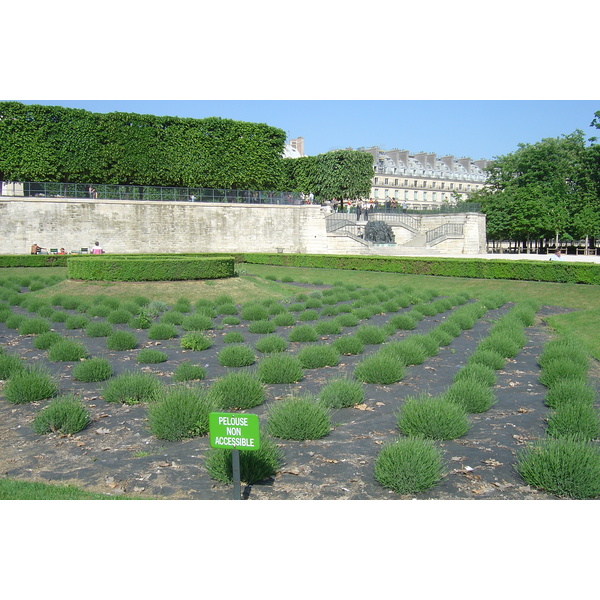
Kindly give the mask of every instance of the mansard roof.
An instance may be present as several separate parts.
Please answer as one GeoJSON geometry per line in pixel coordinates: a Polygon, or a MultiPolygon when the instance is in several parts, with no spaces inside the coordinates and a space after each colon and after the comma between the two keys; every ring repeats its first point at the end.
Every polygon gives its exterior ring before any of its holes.
{"type": "Polygon", "coordinates": [[[359,150],[366,151],[373,155],[375,173],[382,174],[437,178],[452,178],[476,181],[485,181],[486,177],[485,168],[488,162],[487,160],[474,161],[469,157],[456,158],[450,155],[439,157],[434,153],[421,152],[412,154],[407,150],[392,149],[387,151],[376,147],[369,148],[359,148],[359,150]]]}

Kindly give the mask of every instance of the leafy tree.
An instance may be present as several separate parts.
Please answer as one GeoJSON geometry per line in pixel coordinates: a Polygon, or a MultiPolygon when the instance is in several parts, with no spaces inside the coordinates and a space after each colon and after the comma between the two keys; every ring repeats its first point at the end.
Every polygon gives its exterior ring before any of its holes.
{"type": "Polygon", "coordinates": [[[14,181],[24,180],[45,181],[55,181],[58,175],[57,166],[56,148],[53,144],[52,128],[56,129],[53,125],[52,114],[38,106],[31,107],[15,102],[0,103],[0,179],[14,181]]]}
{"type": "MultiPolygon", "coordinates": [[[[600,111],[596,111],[594,115],[594,117],[591,123],[590,124],[591,127],[596,127],[594,128],[600,129],[600,111]]],[[[596,142],[598,138],[594,137],[593,137],[589,139],[592,142],[596,142]]]]}
{"type": "Polygon", "coordinates": [[[286,132],[264,124],[250,123],[219,118],[196,119],[147,115],[119,112],[104,114],[55,106],[27,105],[16,102],[0,102],[0,179],[12,181],[35,181],[74,183],[101,183],[140,186],[158,185],[225,189],[310,191],[320,200],[353,199],[369,196],[372,173],[372,159],[370,154],[358,151],[340,150],[315,156],[296,159],[282,159],[286,132]]]}
{"type": "Polygon", "coordinates": [[[26,105],[16,102],[0,102],[0,180],[31,181],[177,186],[262,190],[277,190],[283,180],[282,156],[285,140],[285,131],[264,124],[248,123],[213,117],[206,119],[177,118],[117,112],[103,114],[54,106],[26,105]]]}
{"type": "Polygon", "coordinates": [[[161,185],[173,185],[169,169],[165,167],[166,150],[164,142],[163,119],[149,115],[141,115],[130,113],[113,112],[105,114],[90,115],[90,120],[98,122],[100,127],[100,146],[98,154],[102,170],[101,182],[114,184],[161,185]]]}
{"type": "Polygon", "coordinates": [[[313,192],[320,201],[337,199],[341,201],[368,197],[370,193],[373,170],[373,160],[371,155],[365,152],[350,150],[338,150],[314,156],[291,159],[284,159],[286,176],[291,177],[292,190],[305,193],[313,192]]]}
{"type": "Polygon", "coordinates": [[[488,236],[492,239],[511,239],[525,241],[548,237],[578,237],[597,234],[600,204],[599,188],[594,179],[598,173],[598,153],[594,146],[587,146],[582,132],[578,130],[573,133],[559,138],[547,138],[535,144],[520,144],[516,152],[495,158],[488,168],[488,187],[471,196],[471,201],[480,201],[487,218],[488,236]]]}

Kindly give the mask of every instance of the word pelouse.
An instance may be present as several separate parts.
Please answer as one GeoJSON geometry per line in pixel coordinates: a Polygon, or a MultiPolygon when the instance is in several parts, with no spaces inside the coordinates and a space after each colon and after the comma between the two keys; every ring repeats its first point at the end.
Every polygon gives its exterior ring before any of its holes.
{"type": "Polygon", "coordinates": [[[221,416],[218,416],[218,424],[228,426],[248,426],[248,417],[221,416]]]}
{"type": "Polygon", "coordinates": [[[214,438],[214,445],[221,445],[245,447],[254,447],[255,440],[253,439],[234,437],[225,437],[222,436],[214,438]]]}

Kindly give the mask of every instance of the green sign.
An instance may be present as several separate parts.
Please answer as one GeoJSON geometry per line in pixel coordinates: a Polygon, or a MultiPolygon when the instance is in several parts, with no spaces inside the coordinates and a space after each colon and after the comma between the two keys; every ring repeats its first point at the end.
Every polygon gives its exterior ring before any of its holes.
{"type": "Polygon", "coordinates": [[[209,426],[210,446],[213,448],[224,448],[242,450],[256,450],[260,447],[259,430],[259,420],[257,415],[251,414],[219,413],[209,413],[209,426]]]}

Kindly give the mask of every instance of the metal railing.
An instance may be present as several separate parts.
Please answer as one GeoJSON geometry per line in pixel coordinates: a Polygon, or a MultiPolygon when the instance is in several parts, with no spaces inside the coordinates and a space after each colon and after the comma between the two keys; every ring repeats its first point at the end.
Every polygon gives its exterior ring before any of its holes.
{"type": "MultiPolygon", "coordinates": [[[[420,218],[415,216],[399,213],[383,212],[369,209],[368,217],[360,222],[371,221],[380,221],[388,223],[390,225],[403,225],[410,230],[416,232],[420,224],[420,218]]],[[[335,224],[337,222],[342,224],[346,222],[358,222],[354,213],[333,213],[327,216],[327,231],[332,231],[342,226],[335,224]]]]}
{"type": "Polygon", "coordinates": [[[368,241],[364,240],[364,224],[358,225],[357,221],[345,217],[336,219],[337,215],[329,215],[326,219],[326,231],[329,233],[335,233],[335,234],[349,237],[365,245],[371,245],[368,241]]]}
{"type": "MultiPolygon", "coordinates": [[[[455,203],[433,203],[409,202],[408,206],[412,208],[403,209],[401,201],[397,201],[396,206],[392,205],[386,207],[386,203],[380,200],[377,204],[370,204],[369,210],[369,214],[392,214],[390,215],[413,214],[417,215],[426,214],[453,214],[471,212],[481,212],[481,203],[476,203],[463,202],[455,203]]],[[[349,212],[353,214],[356,212],[356,206],[352,205],[349,212]]],[[[346,203],[344,203],[344,209],[339,213],[344,213],[348,212],[346,203]]]]}
{"type": "Polygon", "coordinates": [[[377,211],[373,213],[370,217],[371,220],[377,220],[386,222],[391,225],[396,224],[401,224],[412,230],[416,231],[418,228],[420,223],[420,219],[412,215],[400,213],[382,212],[377,211]]]}
{"type": "MultiPolygon", "coordinates": [[[[0,195],[12,197],[34,197],[88,199],[114,199],[119,200],[221,202],[294,205],[306,204],[303,194],[297,192],[202,188],[198,187],[174,187],[107,184],[36,182],[1,182],[0,195]]],[[[396,206],[380,201],[376,204],[370,204],[369,214],[401,215],[406,214],[449,214],[469,212],[480,212],[481,205],[477,203],[460,202],[455,204],[448,203],[438,204],[422,204],[420,208],[408,208],[404,211],[399,200],[396,206]]],[[[356,213],[356,208],[354,204],[349,208],[352,214],[356,213]]],[[[322,204],[317,198],[312,204],[322,204]]],[[[347,214],[346,201],[343,212],[347,214]]],[[[408,204],[413,207],[417,204],[408,204]]]]}
{"type": "Polygon", "coordinates": [[[87,184],[36,182],[10,183],[10,191],[3,189],[3,194],[16,197],[76,198],[157,201],[220,202],[299,205],[304,203],[300,193],[292,192],[202,188],[196,187],[170,187],[108,184],[87,184]]]}
{"type": "Polygon", "coordinates": [[[429,214],[451,214],[471,212],[480,212],[481,208],[481,203],[457,202],[459,203],[445,203],[441,204],[421,205],[427,208],[415,209],[407,209],[408,214],[420,214],[424,213],[429,214]]]}
{"type": "Polygon", "coordinates": [[[426,232],[426,243],[432,243],[446,236],[462,236],[464,231],[462,223],[447,223],[426,232]]]}
{"type": "Polygon", "coordinates": [[[348,216],[342,213],[334,213],[326,217],[326,232],[332,232],[342,230],[347,226],[351,226],[356,227],[356,222],[348,218],[348,216]]]}

